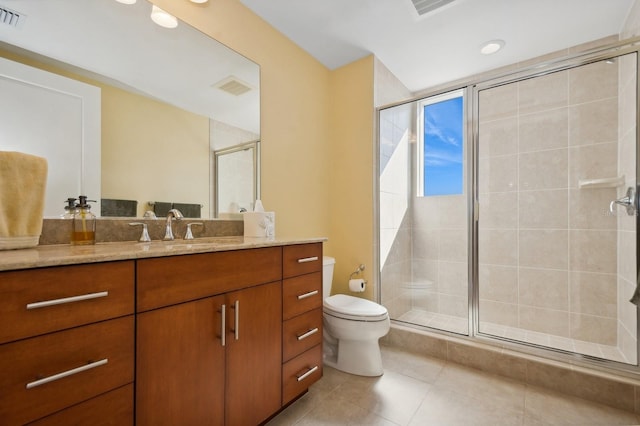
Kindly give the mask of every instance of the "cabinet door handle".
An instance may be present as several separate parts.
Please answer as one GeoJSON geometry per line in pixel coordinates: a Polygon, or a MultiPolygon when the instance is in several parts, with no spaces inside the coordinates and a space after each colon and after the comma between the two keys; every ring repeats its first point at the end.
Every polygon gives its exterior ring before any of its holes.
{"type": "Polygon", "coordinates": [[[240,317],[239,310],[239,300],[236,300],[231,308],[234,309],[234,321],[235,319],[234,326],[234,332],[235,340],[239,340],[239,321],[240,317]]]}
{"type": "Polygon", "coordinates": [[[102,291],[104,292],[99,292],[81,295],[63,298],[44,301],[38,302],[30,303],[26,305],[26,309],[28,310],[46,307],[63,304],[94,299],[108,296],[108,291],[102,291]]]}
{"type": "Polygon", "coordinates": [[[319,291],[317,290],[313,290],[313,291],[303,294],[297,296],[298,300],[306,299],[307,298],[315,295],[319,293],[319,291]]]}
{"type": "Polygon", "coordinates": [[[317,371],[319,367],[317,366],[315,366],[311,368],[303,374],[298,376],[297,374],[296,378],[297,376],[297,381],[299,382],[305,379],[310,375],[316,371],[317,371]]]}
{"type": "Polygon", "coordinates": [[[301,258],[297,260],[299,264],[300,263],[306,263],[316,261],[319,259],[318,256],[312,256],[314,257],[301,258]]]}
{"type": "Polygon", "coordinates": [[[310,336],[318,332],[320,330],[317,328],[313,328],[304,333],[300,335],[297,335],[297,340],[299,341],[305,339],[310,336]]]}
{"type": "Polygon", "coordinates": [[[221,313],[221,346],[226,346],[226,305],[222,303],[220,311],[221,313]]]}
{"type": "Polygon", "coordinates": [[[31,382],[26,384],[26,389],[30,389],[51,382],[70,376],[104,365],[108,363],[108,359],[106,358],[99,361],[89,363],[85,365],[50,376],[31,382]]]}

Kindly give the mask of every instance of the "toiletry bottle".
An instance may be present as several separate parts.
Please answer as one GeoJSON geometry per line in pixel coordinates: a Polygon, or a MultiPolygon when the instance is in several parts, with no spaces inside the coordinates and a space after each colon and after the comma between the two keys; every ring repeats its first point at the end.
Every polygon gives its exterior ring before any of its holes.
{"type": "Polygon", "coordinates": [[[75,205],[76,198],[68,198],[66,201],[67,205],[65,205],[64,209],[64,213],[60,215],[61,220],[62,219],[73,219],[74,213],[76,209],[76,203],[75,205]]]}
{"type": "Polygon", "coordinates": [[[90,210],[90,205],[87,203],[94,200],[87,200],[87,196],[81,195],[79,197],[79,202],[75,205],[76,209],[74,213],[73,220],[71,238],[71,245],[86,245],[95,244],[96,217],[90,210]]]}

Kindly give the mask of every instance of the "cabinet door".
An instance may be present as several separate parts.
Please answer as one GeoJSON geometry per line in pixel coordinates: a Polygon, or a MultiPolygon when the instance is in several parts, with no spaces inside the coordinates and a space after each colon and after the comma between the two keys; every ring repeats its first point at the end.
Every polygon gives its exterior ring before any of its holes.
{"type": "Polygon", "coordinates": [[[221,341],[223,296],[218,296],[138,314],[137,331],[136,387],[136,425],[222,425],[224,421],[224,373],[225,351],[221,341]]]}
{"type": "Polygon", "coordinates": [[[229,332],[227,339],[226,420],[226,425],[253,425],[258,424],[280,409],[281,403],[282,307],[281,281],[250,288],[227,295],[229,332]]]}

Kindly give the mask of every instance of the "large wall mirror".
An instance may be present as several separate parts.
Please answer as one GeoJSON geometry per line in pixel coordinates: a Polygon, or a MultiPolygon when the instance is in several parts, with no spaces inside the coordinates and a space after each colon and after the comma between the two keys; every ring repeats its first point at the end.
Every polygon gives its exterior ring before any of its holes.
{"type": "Polygon", "coordinates": [[[87,98],[65,89],[50,89],[45,83],[31,82],[24,68],[15,68],[11,78],[0,69],[0,89],[5,93],[16,88],[14,99],[0,95],[0,150],[16,150],[49,157],[49,171],[45,217],[54,217],[63,212],[64,199],[82,194],[98,201],[95,212],[103,216],[140,216],[150,209],[159,215],[172,206],[181,206],[189,217],[234,217],[241,209],[252,210],[254,200],[217,200],[216,180],[224,180],[227,184],[252,182],[255,197],[259,197],[260,93],[260,71],[258,65],[183,22],[171,29],[158,26],[151,19],[152,4],[144,0],[129,5],[113,0],[0,0],[0,18],[3,10],[17,15],[14,22],[0,23],[0,66],[14,64],[77,82],[89,88],[87,98]],[[215,169],[216,153],[247,145],[256,146],[253,167],[215,169]],[[82,110],[63,127],[54,114],[64,114],[65,108],[49,100],[49,93],[70,95],[70,110],[77,103],[82,110]],[[44,98],[30,96],[44,87],[47,92],[44,98]],[[19,92],[26,84],[30,85],[29,97],[19,92]],[[63,149],[56,144],[78,139],[63,149]],[[10,124],[19,122],[20,126],[9,132],[10,124]],[[63,184],[60,175],[65,175],[70,184],[63,184]],[[243,176],[247,170],[255,175],[243,176]],[[93,104],[98,110],[87,110],[93,104]]]}

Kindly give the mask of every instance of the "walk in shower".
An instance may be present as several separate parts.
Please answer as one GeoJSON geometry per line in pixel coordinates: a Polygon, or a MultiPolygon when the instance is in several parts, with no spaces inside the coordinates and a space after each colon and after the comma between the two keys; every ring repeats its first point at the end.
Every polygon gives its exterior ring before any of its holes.
{"type": "Polygon", "coordinates": [[[637,181],[638,53],[635,46],[620,45],[537,66],[433,94],[379,110],[379,236],[380,298],[394,321],[458,334],[550,350],[555,354],[567,354],[637,366],[637,306],[629,302],[637,286],[637,181]]]}

